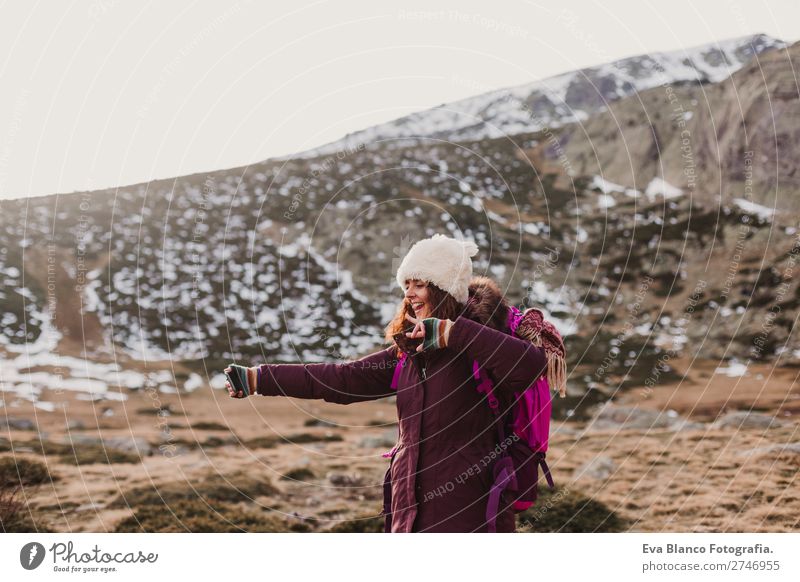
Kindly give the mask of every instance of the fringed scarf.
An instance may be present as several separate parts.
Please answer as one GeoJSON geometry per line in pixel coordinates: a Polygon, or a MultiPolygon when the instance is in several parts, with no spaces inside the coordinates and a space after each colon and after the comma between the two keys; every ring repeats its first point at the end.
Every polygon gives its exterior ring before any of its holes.
{"type": "Polygon", "coordinates": [[[547,357],[546,379],[551,389],[558,392],[563,399],[566,395],[566,352],[563,340],[560,334],[553,324],[545,320],[543,313],[539,309],[529,308],[522,312],[514,306],[509,306],[509,327],[518,337],[529,340],[537,347],[543,347],[547,357]]]}

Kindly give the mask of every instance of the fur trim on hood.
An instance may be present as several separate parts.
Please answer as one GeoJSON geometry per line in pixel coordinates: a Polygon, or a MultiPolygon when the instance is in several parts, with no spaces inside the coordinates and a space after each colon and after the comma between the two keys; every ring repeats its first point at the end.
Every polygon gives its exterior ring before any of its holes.
{"type": "MultiPolygon", "coordinates": [[[[566,396],[566,349],[560,334],[553,324],[546,320],[542,311],[536,308],[525,309],[515,333],[517,337],[529,340],[536,346],[544,349],[547,355],[548,363],[546,377],[551,388],[559,393],[562,398],[566,396]]],[[[468,287],[469,297],[464,316],[492,328],[509,333],[508,321],[510,307],[496,282],[485,276],[477,276],[472,279],[468,287]]]]}
{"type": "Polygon", "coordinates": [[[468,286],[468,298],[464,316],[492,328],[507,332],[508,311],[509,307],[508,303],[496,282],[487,276],[477,276],[472,278],[468,286]]]}

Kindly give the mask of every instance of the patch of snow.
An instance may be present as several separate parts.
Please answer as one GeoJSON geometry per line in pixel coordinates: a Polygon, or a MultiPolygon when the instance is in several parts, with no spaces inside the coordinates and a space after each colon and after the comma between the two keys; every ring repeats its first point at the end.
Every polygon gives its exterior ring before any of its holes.
{"type": "Polygon", "coordinates": [[[670,184],[661,178],[655,176],[648,185],[645,191],[646,196],[652,200],[659,196],[661,196],[666,199],[670,199],[682,196],[683,194],[683,190],[670,184]]]}
{"type": "Polygon", "coordinates": [[[601,208],[608,208],[612,207],[616,205],[615,199],[611,196],[607,194],[601,194],[598,198],[598,206],[601,208]]]}
{"type": "Polygon", "coordinates": [[[729,377],[741,377],[746,375],[748,367],[744,364],[740,362],[735,361],[731,361],[727,367],[719,367],[715,370],[715,374],[723,374],[729,377]]]}
{"type": "Polygon", "coordinates": [[[742,198],[736,198],[733,200],[736,205],[747,213],[759,216],[762,220],[771,220],[774,216],[775,212],[775,208],[769,208],[765,206],[757,204],[742,198]]]}

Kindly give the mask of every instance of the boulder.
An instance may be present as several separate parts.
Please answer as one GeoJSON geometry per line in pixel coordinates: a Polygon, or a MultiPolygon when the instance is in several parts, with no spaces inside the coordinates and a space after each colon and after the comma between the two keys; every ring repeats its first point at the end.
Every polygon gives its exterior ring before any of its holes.
{"type": "Polygon", "coordinates": [[[799,442],[779,444],[761,447],[745,450],[738,453],[739,456],[748,456],[764,454],[773,454],[771,453],[779,454],[786,453],[800,455],[800,440],[799,442]]]}
{"type": "Polygon", "coordinates": [[[660,430],[683,430],[687,428],[691,428],[699,423],[688,425],[688,421],[673,410],[657,411],[630,406],[615,405],[609,401],[600,407],[586,427],[586,431],[605,430],[624,430],[628,429],[639,430],[655,429],[660,430]]]}
{"type": "Polygon", "coordinates": [[[152,454],[153,448],[147,440],[141,437],[128,437],[124,436],[118,437],[102,438],[89,435],[73,434],[62,438],[62,442],[67,443],[72,443],[77,447],[81,445],[95,445],[123,452],[137,454],[141,456],[147,456],[152,454]]]}
{"type": "Polygon", "coordinates": [[[735,411],[727,414],[719,418],[711,424],[712,428],[756,429],[761,429],[776,428],[782,426],[783,422],[770,415],[749,411],[735,411]]]}
{"type": "Polygon", "coordinates": [[[357,473],[348,474],[336,472],[327,472],[326,478],[333,486],[354,487],[362,486],[364,483],[363,477],[357,473]]]}
{"type": "Polygon", "coordinates": [[[616,463],[609,456],[597,456],[581,466],[575,469],[573,475],[574,480],[583,478],[595,480],[605,480],[614,474],[617,469],[616,463]]]}
{"type": "Polygon", "coordinates": [[[13,417],[0,417],[0,429],[7,430],[38,430],[36,425],[32,420],[13,417]]]}
{"type": "Polygon", "coordinates": [[[391,448],[397,443],[398,437],[398,431],[393,429],[385,431],[379,435],[369,435],[360,439],[359,446],[363,448],[391,448]]]}

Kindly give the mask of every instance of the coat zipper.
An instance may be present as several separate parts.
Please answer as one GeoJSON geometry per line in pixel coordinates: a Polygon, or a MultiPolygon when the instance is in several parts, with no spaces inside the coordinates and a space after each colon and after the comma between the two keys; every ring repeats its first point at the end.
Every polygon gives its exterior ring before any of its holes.
{"type": "MultiPolygon", "coordinates": [[[[419,370],[420,369],[423,381],[428,379],[427,378],[427,374],[426,372],[427,364],[425,360],[423,355],[419,354],[421,355],[416,356],[419,361],[420,359],[422,363],[418,365],[419,370]]],[[[415,362],[416,365],[419,362],[415,362]]]]}

